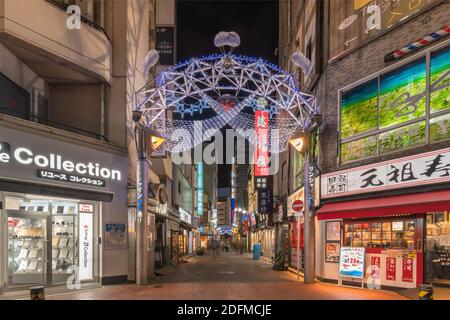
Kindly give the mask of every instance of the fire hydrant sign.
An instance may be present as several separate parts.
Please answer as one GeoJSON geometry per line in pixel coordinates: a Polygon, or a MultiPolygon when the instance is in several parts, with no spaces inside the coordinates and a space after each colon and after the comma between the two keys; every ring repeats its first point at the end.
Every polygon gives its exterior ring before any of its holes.
{"type": "Polygon", "coordinates": [[[341,277],[364,278],[364,271],[365,247],[342,247],[340,253],[340,257],[339,274],[341,277]]]}

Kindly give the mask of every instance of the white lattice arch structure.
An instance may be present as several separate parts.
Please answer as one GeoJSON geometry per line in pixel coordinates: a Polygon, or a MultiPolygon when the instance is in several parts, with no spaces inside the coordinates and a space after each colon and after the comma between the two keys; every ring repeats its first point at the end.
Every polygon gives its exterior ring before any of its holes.
{"type": "Polygon", "coordinates": [[[318,112],[315,96],[301,91],[293,75],[262,59],[228,54],[216,54],[211,56],[191,59],[164,71],[156,78],[148,82],[146,86],[137,92],[137,110],[142,111],[146,126],[158,130],[166,139],[166,149],[173,151],[185,151],[210,138],[227,124],[245,136],[251,143],[255,144],[255,135],[251,133],[254,126],[254,111],[263,107],[258,102],[265,101],[265,108],[270,114],[270,131],[278,130],[279,140],[270,142],[269,146],[272,152],[283,151],[287,146],[289,138],[297,128],[306,129],[310,126],[312,116],[318,112]],[[225,101],[233,101],[232,107],[224,109],[225,101]]]}

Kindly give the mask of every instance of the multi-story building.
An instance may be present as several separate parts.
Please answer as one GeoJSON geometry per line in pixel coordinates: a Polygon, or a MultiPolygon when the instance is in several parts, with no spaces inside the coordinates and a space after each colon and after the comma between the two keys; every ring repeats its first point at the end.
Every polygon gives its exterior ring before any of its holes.
{"type": "MultiPolygon", "coordinates": [[[[146,83],[140,72],[140,64],[148,50],[150,1],[56,1],[23,1],[1,0],[0,5],[0,121],[1,159],[0,168],[1,234],[5,236],[0,239],[0,292],[34,284],[57,285],[76,278],[83,281],[104,284],[127,281],[130,277],[127,235],[127,185],[134,186],[136,167],[136,155],[131,114],[134,104],[134,93],[146,83]]],[[[153,175],[151,181],[158,184],[157,176],[153,175]]]]}
{"type": "Polygon", "coordinates": [[[204,175],[203,182],[203,216],[200,217],[200,227],[202,239],[202,243],[205,248],[208,242],[214,235],[216,230],[217,224],[217,164],[210,164],[212,165],[203,164],[204,175]]]}
{"type": "MultiPolygon", "coordinates": [[[[323,61],[322,40],[324,36],[323,9],[325,1],[319,0],[292,1],[288,0],[279,2],[279,48],[278,53],[280,66],[294,74],[300,84],[301,89],[307,92],[316,94],[320,106],[323,93],[324,79],[322,75],[323,61]],[[311,61],[310,72],[306,74],[291,62],[291,57],[294,52],[300,52],[311,61]]],[[[288,258],[288,265],[297,268],[303,269],[303,217],[296,217],[296,213],[292,208],[292,203],[296,200],[303,200],[304,161],[302,155],[293,148],[289,146],[287,150],[279,154],[279,169],[274,178],[274,194],[277,201],[277,207],[281,207],[284,217],[289,224],[279,222],[277,232],[289,225],[289,240],[290,246],[288,258]]],[[[316,149],[315,153],[311,156],[316,160],[320,157],[316,149]]],[[[282,241],[280,237],[276,237],[278,241],[282,241]]],[[[281,247],[280,242],[277,247],[281,247]]]]}
{"type": "MultiPolygon", "coordinates": [[[[376,271],[376,279],[369,278],[386,287],[414,288],[425,282],[446,283],[449,278],[447,263],[448,247],[446,240],[450,233],[448,212],[450,208],[448,193],[449,175],[448,79],[450,43],[443,35],[448,33],[449,2],[436,0],[422,1],[388,1],[318,1],[318,20],[316,35],[323,40],[316,41],[316,58],[321,58],[312,64],[319,67],[316,90],[305,77],[301,79],[317,97],[325,121],[319,132],[319,150],[318,165],[321,170],[321,206],[316,215],[315,267],[317,278],[337,281],[339,276],[340,247],[364,248],[365,267],[376,271]]],[[[363,269],[362,275],[365,282],[373,273],[363,269]]],[[[299,19],[298,31],[304,34],[303,19],[299,19]]],[[[299,16],[309,11],[307,0],[299,16]]],[[[308,44],[307,37],[301,36],[298,43],[308,44]]],[[[293,39],[286,43],[296,43],[293,39]]]]}
{"type": "MultiPolygon", "coordinates": [[[[175,261],[178,254],[180,214],[173,206],[174,171],[170,154],[163,146],[159,151],[154,152],[150,158],[150,172],[152,180],[151,185],[153,192],[150,196],[153,205],[151,211],[155,216],[155,264],[158,266],[166,266],[175,261]]],[[[175,1],[162,0],[164,1],[154,0],[150,2],[149,49],[156,49],[159,54],[159,60],[157,65],[150,70],[149,78],[153,78],[159,75],[163,71],[174,65],[176,56],[175,47],[175,1]]],[[[160,117],[172,117],[171,112],[169,111],[165,114],[160,117]]]]}

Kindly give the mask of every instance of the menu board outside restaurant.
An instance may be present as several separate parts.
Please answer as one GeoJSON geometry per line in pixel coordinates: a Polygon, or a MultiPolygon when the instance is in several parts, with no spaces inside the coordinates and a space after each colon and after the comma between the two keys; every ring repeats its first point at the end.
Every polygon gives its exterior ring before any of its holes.
{"type": "Polygon", "coordinates": [[[339,274],[341,277],[364,278],[364,269],[365,251],[365,247],[342,247],[340,254],[339,274]]]}

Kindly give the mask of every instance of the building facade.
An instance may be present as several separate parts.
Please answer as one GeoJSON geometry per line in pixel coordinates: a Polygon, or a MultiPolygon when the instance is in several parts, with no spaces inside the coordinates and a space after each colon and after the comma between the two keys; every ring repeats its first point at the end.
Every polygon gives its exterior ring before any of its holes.
{"type": "Polygon", "coordinates": [[[448,24],[449,3],[444,1],[318,1],[319,29],[315,36],[322,38],[317,43],[320,52],[319,67],[317,89],[310,86],[308,79],[302,79],[308,89],[316,94],[325,121],[319,131],[317,160],[321,173],[321,208],[316,212],[315,231],[315,268],[317,277],[322,280],[360,282],[361,275],[348,278],[339,266],[341,247],[364,248],[364,265],[362,276],[364,282],[373,282],[384,287],[414,288],[428,282],[447,284],[449,276],[448,262],[449,206],[447,193],[448,185],[448,97],[449,39],[439,36],[448,24]],[[395,56],[391,53],[403,47],[410,53],[395,56]],[[425,38],[414,45],[421,37],[425,38]]]}
{"type": "Polygon", "coordinates": [[[148,49],[148,32],[149,10],[147,1],[28,1],[0,1],[0,64],[1,120],[0,129],[2,160],[0,171],[1,195],[0,288],[3,292],[35,284],[77,286],[77,281],[104,284],[127,281],[129,256],[127,201],[127,186],[132,184],[135,162],[127,156],[133,154],[134,143],[130,124],[134,93],[145,81],[138,73],[135,58],[143,58],[148,49]],[[142,38],[131,39],[126,35],[131,29],[134,34],[143,34],[142,38]],[[81,19],[74,8],[69,5],[79,5],[81,19]]]}

